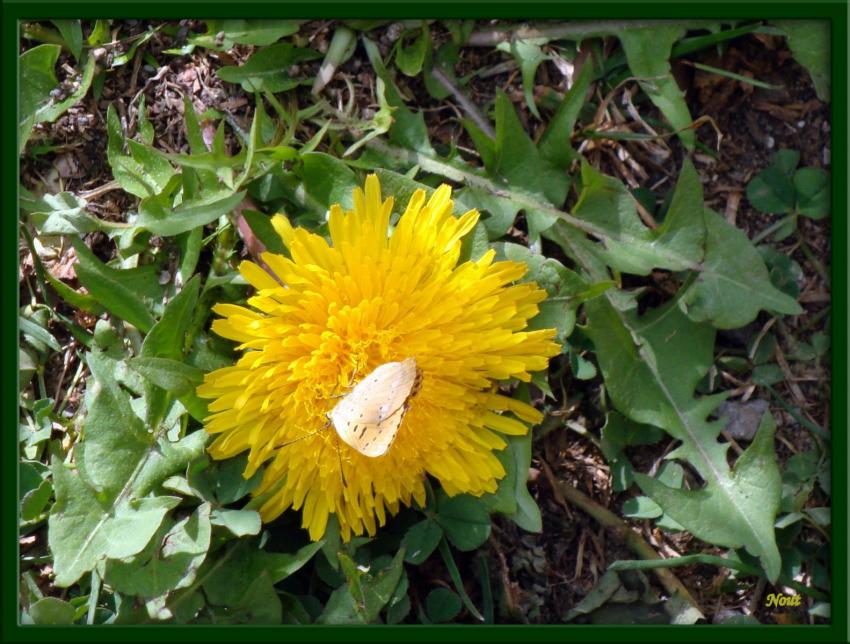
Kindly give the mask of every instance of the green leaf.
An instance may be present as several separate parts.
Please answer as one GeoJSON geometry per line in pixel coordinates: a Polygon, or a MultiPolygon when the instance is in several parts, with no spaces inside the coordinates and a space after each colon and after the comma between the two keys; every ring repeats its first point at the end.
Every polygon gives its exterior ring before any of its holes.
{"type": "Polygon", "coordinates": [[[176,396],[182,396],[193,391],[203,380],[203,371],[186,363],[166,358],[144,357],[136,357],[128,360],[128,365],[155,385],[172,393],[176,396]]]}
{"type": "Polygon", "coordinates": [[[269,252],[285,255],[286,251],[285,247],[280,237],[274,229],[271,223],[271,218],[267,215],[256,210],[244,209],[242,214],[253,232],[269,252]]]}
{"type": "Polygon", "coordinates": [[[247,540],[243,539],[228,547],[227,551],[214,561],[208,561],[200,574],[203,584],[204,592],[211,604],[221,606],[234,606],[243,594],[247,593],[255,579],[265,572],[272,584],[278,583],[296,572],[307,563],[321,548],[323,541],[311,543],[292,553],[274,553],[257,549],[257,539],[247,540]]]}
{"type": "Polygon", "coordinates": [[[502,51],[511,53],[520,67],[524,99],[531,113],[538,119],[542,118],[534,101],[534,81],[537,69],[542,62],[550,58],[543,53],[539,44],[526,40],[512,40],[508,43],[500,43],[496,48],[502,51]]]}
{"type": "Polygon", "coordinates": [[[536,502],[527,489],[528,474],[531,462],[531,432],[523,436],[504,436],[507,443],[506,449],[496,453],[505,470],[505,476],[501,479],[496,493],[482,497],[491,512],[498,512],[505,515],[524,530],[531,532],[540,532],[542,528],[542,517],[536,502]]]}
{"type": "Polygon", "coordinates": [[[681,304],[689,317],[698,322],[707,321],[721,329],[737,328],[746,325],[756,317],[761,308],[778,314],[799,315],[803,310],[796,301],[773,286],[767,269],[759,253],[742,231],[725,221],[723,217],[707,209],[704,214],[707,235],[705,256],[696,279],[683,294],[681,304]]]}
{"type": "Polygon", "coordinates": [[[417,565],[423,563],[433,552],[437,547],[443,535],[443,531],[439,524],[430,518],[426,519],[415,524],[409,528],[402,540],[402,544],[406,550],[405,561],[417,565]]]}
{"type": "Polygon", "coordinates": [[[771,414],[766,411],[753,443],[737,460],[728,480],[722,483],[723,490],[710,484],[700,490],[682,490],[669,487],[649,477],[636,473],[637,482],[663,509],[665,513],[699,538],[709,542],[734,548],[744,546],[750,552],[758,556],[769,580],[775,581],[780,571],[781,561],[776,545],[773,525],[779,506],[781,491],[781,477],[777,466],[773,440],[775,425],[771,414]],[[729,521],[730,508],[727,499],[728,494],[736,495],[735,510],[744,512],[742,523],[737,515],[733,521],[729,521]]]}
{"type": "Polygon", "coordinates": [[[288,70],[295,64],[302,61],[315,59],[321,56],[317,51],[304,48],[297,48],[286,42],[281,42],[263,48],[257,51],[241,66],[229,66],[220,68],[217,73],[221,80],[232,83],[240,83],[243,89],[248,92],[264,92],[277,93],[286,91],[297,86],[302,81],[288,77],[288,70]]]}
{"type": "Polygon", "coordinates": [[[654,519],[663,516],[663,511],[660,506],[647,496],[639,496],[628,499],[623,503],[622,510],[623,516],[635,519],[654,519]]]}
{"type": "Polygon", "coordinates": [[[49,518],[48,542],[54,558],[55,584],[61,587],[69,587],[104,558],[125,558],[135,555],[143,549],[156,531],[167,512],[181,502],[179,497],[152,497],[129,501],[124,500],[108,508],[103,506],[92,489],[85,484],[79,474],[74,473],[57,459],[52,467],[56,499],[49,518]]]}
{"type": "Polygon", "coordinates": [[[87,39],[86,38],[87,44],[93,47],[96,47],[112,40],[109,31],[109,21],[100,19],[97,19],[87,39]]]}
{"type": "Polygon", "coordinates": [[[115,499],[124,488],[139,463],[154,444],[154,440],[139,417],[133,412],[129,396],[119,385],[114,376],[112,361],[96,350],[85,355],[93,379],[88,382],[85,401],[87,410],[83,425],[84,439],[78,448],[77,463],[81,474],[86,483],[108,498],[115,499]]]}
{"type": "Polygon", "coordinates": [[[557,342],[564,343],[575,327],[577,309],[582,300],[580,295],[588,290],[588,283],[576,273],[562,265],[557,259],[534,253],[521,244],[507,243],[493,244],[498,256],[509,260],[527,263],[529,271],[522,279],[523,282],[531,281],[546,289],[551,298],[538,304],[540,311],[529,323],[530,329],[557,328],[557,342]]]}
{"type": "Polygon", "coordinates": [[[775,25],[784,32],[788,41],[788,45],[796,61],[803,65],[809,73],[814,84],[818,98],[824,101],[830,101],[831,50],[830,22],[826,20],[772,20],[771,24],[775,25]]]}
{"type": "Polygon", "coordinates": [[[197,46],[223,51],[233,48],[234,44],[240,44],[260,46],[270,45],[287,36],[293,35],[298,32],[301,21],[291,20],[256,19],[257,20],[228,19],[226,20],[207,20],[207,33],[202,35],[194,35],[189,37],[189,42],[197,46]],[[222,38],[218,40],[218,34],[222,34],[222,38]]]}
{"type": "Polygon", "coordinates": [[[83,423],[83,441],[76,447],[78,472],[73,474],[57,460],[54,466],[54,484],[57,501],[52,508],[49,520],[49,540],[54,556],[58,585],[70,585],[103,558],[122,558],[134,555],[143,549],[165,515],[181,499],[174,497],[145,497],[155,485],[202,454],[208,436],[202,431],[195,432],[176,443],[151,435],[132,409],[130,399],[115,380],[114,362],[96,351],[85,356],[93,376],[86,394],[87,414],[83,423]]]}
{"type": "Polygon", "coordinates": [[[618,179],[600,173],[582,161],[582,191],[574,210],[576,216],[593,224],[609,236],[603,238],[605,249],[602,254],[607,264],[621,271],[647,276],[655,268],[682,270],[695,267],[703,256],[706,231],[702,216],[703,206],[702,188],[695,170],[687,159],[683,164],[668,212],[662,224],[653,230],[645,226],[638,215],[635,198],[618,179]]]}
{"type": "Polygon", "coordinates": [[[712,543],[735,548],[743,546],[760,558],[769,579],[776,580],[781,564],[773,529],[779,499],[779,481],[772,448],[767,456],[766,446],[772,446],[772,429],[764,429],[731,472],[726,457],[729,444],[716,441],[724,421],[709,422],[707,418],[726,396],[718,395],[694,399],[694,389],[713,362],[714,331],[710,326],[689,321],[673,301],[638,318],[634,311],[620,311],[601,297],[584,304],[589,321],[585,331],[594,343],[608,393],[619,411],[635,421],[661,427],[682,444],[666,458],[686,459],[705,481],[705,487],[695,491],[674,490],[648,477],[634,474],[645,493],[661,506],[666,514],[696,536],[712,543]]]}
{"type": "Polygon", "coordinates": [[[799,169],[795,174],[793,182],[796,192],[796,207],[799,214],[815,219],[821,219],[829,215],[831,197],[829,175],[820,168],[808,167],[799,169]]]}
{"type": "Polygon", "coordinates": [[[48,480],[42,480],[36,489],[31,490],[24,495],[21,501],[20,512],[22,521],[33,521],[39,519],[47,506],[53,494],[53,488],[52,483],[48,480]]]}
{"type": "Polygon", "coordinates": [[[262,477],[262,470],[258,470],[250,479],[244,479],[243,474],[247,466],[247,454],[242,455],[220,461],[208,462],[204,468],[193,468],[189,473],[189,482],[192,487],[199,491],[203,498],[213,502],[218,505],[225,505],[233,503],[248,495],[259,483],[262,477]]]}
{"type": "Polygon", "coordinates": [[[100,220],[86,212],[87,201],[69,192],[62,192],[54,195],[48,193],[41,198],[30,215],[30,219],[38,232],[43,235],[78,234],[93,232],[100,230],[109,231],[126,228],[124,224],[100,220]]]}
{"type": "Polygon", "coordinates": [[[261,519],[259,513],[249,510],[235,510],[215,509],[211,516],[211,521],[213,525],[223,527],[230,531],[234,536],[239,537],[259,534],[261,527],[261,519]]]}
{"type": "Polygon", "coordinates": [[[129,271],[114,270],[100,262],[88,248],[81,239],[74,237],[71,242],[76,252],[78,262],[74,267],[79,281],[100,304],[117,317],[132,324],[146,334],[154,324],[154,318],[145,304],[133,290],[125,284],[129,271]]]}
{"type": "Polygon", "coordinates": [[[402,548],[396,554],[389,565],[375,573],[363,572],[355,565],[348,565],[344,563],[354,564],[352,560],[343,553],[338,554],[344,571],[348,580],[348,587],[355,602],[355,607],[367,624],[376,621],[380,612],[393,596],[395,590],[402,578],[403,571],[404,549],[402,548]]]}
{"type": "Polygon", "coordinates": [[[437,514],[436,519],[445,532],[452,544],[460,550],[467,551],[476,549],[486,541],[490,534],[491,526],[489,513],[485,504],[481,499],[467,495],[459,495],[452,497],[447,497],[442,491],[437,500],[437,514]]]}
{"type": "Polygon", "coordinates": [[[348,585],[343,585],[332,592],[322,612],[317,619],[317,623],[324,624],[340,625],[345,624],[362,624],[366,623],[360,613],[348,585]]]}
{"type": "Polygon", "coordinates": [[[602,428],[600,445],[601,449],[611,468],[612,487],[617,493],[629,488],[633,482],[633,467],[624,453],[624,448],[629,446],[646,445],[657,443],[663,436],[663,432],[659,428],[634,422],[614,410],[607,414],[606,425],[602,428]]]}
{"type": "Polygon", "coordinates": [[[32,320],[19,316],[18,321],[20,332],[34,340],[42,343],[55,351],[61,351],[61,347],[55,338],[49,331],[32,320]]]}
{"type": "Polygon", "coordinates": [[[67,48],[77,61],[80,59],[82,51],[82,33],[80,20],[54,20],[51,22],[56,26],[64,41],[67,48]]]}
{"type": "Polygon", "coordinates": [[[163,236],[174,236],[208,224],[233,210],[244,198],[245,192],[234,192],[226,191],[222,193],[217,193],[182,204],[167,213],[166,217],[162,218],[155,214],[142,208],[135,223],[136,233],[146,229],[153,234],[163,236]]]}
{"type": "Polygon", "coordinates": [[[154,598],[189,585],[194,581],[198,569],[206,557],[210,544],[211,531],[210,516],[210,505],[205,503],[199,506],[192,515],[179,521],[169,520],[164,521],[157,533],[144,550],[129,559],[107,561],[104,580],[118,592],[148,598],[154,598]]]}
{"type": "Polygon", "coordinates": [[[688,151],[694,149],[696,138],[693,129],[686,129],[692,121],[682,90],[680,90],[672,73],[669,62],[673,44],[685,34],[685,27],[672,23],[670,26],[636,27],[627,27],[617,32],[632,74],[638,78],[642,89],[667,119],[675,130],[682,130],[677,134],[688,151]]]}
{"type": "Polygon", "coordinates": [[[300,173],[307,191],[323,208],[328,209],[333,203],[338,203],[346,210],[353,208],[352,190],[360,185],[353,171],[343,162],[328,154],[313,152],[301,156],[303,164],[300,173]]]}
{"type": "Polygon", "coordinates": [[[592,59],[588,58],[582,66],[580,72],[546,127],[538,145],[541,157],[559,169],[566,170],[577,155],[568,143],[572,137],[574,128],[582,107],[585,103],[585,99],[590,83],[593,78],[593,70],[592,59]]]}
{"type": "Polygon", "coordinates": [[[52,122],[56,120],[70,108],[80,102],[86,95],[90,87],[97,69],[96,61],[90,54],[86,61],[85,67],[77,87],[67,98],[57,103],[48,103],[40,107],[35,114],[35,122],[52,122]]]}
{"type": "MultiPolygon", "coordinates": [[[[495,154],[492,166],[487,168],[488,174],[505,184],[521,188],[546,202],[559,206],[564,202],[569,181],[566,174],[542,159],[537,148],[523,127],[507,95],[498,91],[496,99],[496,127],[495,154]]],[[[556,218],[543,210],[526,209],[529,221],[530,233],[533,237],[553,224],[556,218]]]]}
{"type": "Polygon", "coordinates": [[[416,76],[421,72],[425,59],[426,51],[431,47],[431,41],[429,27],[425,23],[417,37],[409,46],[404,46],[403,39],[399,40],[398,47],[396,51],[395,61],[400,71],[406,75],[412,77],[416,76]]]}
{"type": "Polygon", "coordinates": [[[149,358],[155,357],[180,360],[184,352],[188,329],[196,309],[200,287],[200,276],[193,276],[184,286],[167,304],[162,317],[151,329],[149,333],[145,336],[140,355],[149,358]]]}
{"type": "Polygon", "coordinates": [[[507,233],[514,223],[521,206],[512,200],[496,196],[478,187],[467,186],[454,193],[458,204],[463,204],[465,208],[474,208],[489,215],[481,222],[486,229],[489,239],[498,239],[507,233]]]}
{"type": "Polygon", "coordinates": [[[19,67],[19,113],[22,120],[35,115],[38,107],[50,99],[50,91],[59,85],[54,69],[61,50],[60,45],[50,44],[41,44],[26,51],[20,56],[19,67]]]}
{"type": "Polygon", "coordinates": [[[76,608],[70,603],[62,600],[56,597],[48,596],[37,601],[30,606],[28,613],[31,618],[33,623],[39,625],[66,625],[73,624],[76,612],[76,608]]]}
{"type": "Polygon", "coordinates": [[[455,592],[445,588],[436,588],[431,591],[426,598],[425,606],[427,615],[430,620],[435,623],[443,623],[448,622],[455,618],[460,612],[462,605],[461,600],[455,592]]]}
{"type": "Polygon", "coordinates": [[[767,167],[752,179],[747,187],[747,197],[753,207],[765,213],[788,213],[795,207],[795,189],[793,180],[794,172],[799,161],[800,152],[790,149],[783,149],[776,153],[767,167]]]}
{"type": "Polygon", "coordinates": [[[175,174],[175,170],[164,156],[153,148],[131,139],[125,139],[120,120],[112,103],[107,109],[107,133],[108,137],[107,156],[114,177],[124,190],[140,198],[155,197],[164,191],[175,174]],[[126,144],[130,155],[124,153],[123,149],[126,144]]]}

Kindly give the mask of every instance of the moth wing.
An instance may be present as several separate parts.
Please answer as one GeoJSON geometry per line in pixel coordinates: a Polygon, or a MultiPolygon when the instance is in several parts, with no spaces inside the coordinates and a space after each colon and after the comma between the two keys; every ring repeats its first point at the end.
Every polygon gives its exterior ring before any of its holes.
{"type": "Polygon", "coordinates": [[[372,424],[360,424],[354,426],[352,434],[353,442],[345,441],[362,454],[371,457],[378,457],[386,454],[397,435],[407,408],[404,404],[392,414],[378,423],[372,424]]]}
{"type": "Polygon", "coordinates": [[[386,452],[398,431],[405,409],[405,404],[410,396],[418,380],[418,372],[414,358],[409,358],[401,362],[390,362],[378,367],[352,389],[334,408],[329,415],[340,438],[349,445],[366,455],[381,455],[386,452]],[[364,445],[369,445],[368,451],[364,451],[364,445]]]}

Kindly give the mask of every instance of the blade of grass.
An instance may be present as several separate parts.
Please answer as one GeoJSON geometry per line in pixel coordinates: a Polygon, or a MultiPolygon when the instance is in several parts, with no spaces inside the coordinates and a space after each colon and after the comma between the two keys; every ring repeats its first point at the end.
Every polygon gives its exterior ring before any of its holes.
{"type": "Polygon", "coordinates": [[[689,65],[697,69],[735,80],[752,85],[756,87],[773,90],[782,89],[783,85],[774,85],[755,79],[722,69],[699,63],[688,61],[682,61],[684,64],[689,65]]]}
{"type": "Polygon", "coordinates": [[[447,541],[444,536],[439,543],[439,549],[448,570],[453,583],[465,606],[474,617],[480,621],[485,622],[484,616],[479,612],[466,592],[464,587],[463,582],[447,541]]]}

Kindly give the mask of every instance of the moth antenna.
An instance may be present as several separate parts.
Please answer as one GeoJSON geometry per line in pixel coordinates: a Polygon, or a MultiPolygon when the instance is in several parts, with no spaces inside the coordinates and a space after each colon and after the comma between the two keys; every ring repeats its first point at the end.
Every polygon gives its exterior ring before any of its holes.
{"type": "Polygon", "coordinates": [[[348,488],[344,473],[343,461],[341,457],[341,452],[339,442],[339,438],[335,436],[335,442],[338,458],[339,464],[339,468],[343,490],[343,497],[345,498],[346,494],[345,494],[348,488]]]}
{"type": "Polygon", "coordinates": [[[310,437],[319,434],[330,426],[331,421],[328,420],[323,427],[318,430],[311,432],[292,440],[283,443],[275,446],[278,449],[293,444],[310,437]]]}

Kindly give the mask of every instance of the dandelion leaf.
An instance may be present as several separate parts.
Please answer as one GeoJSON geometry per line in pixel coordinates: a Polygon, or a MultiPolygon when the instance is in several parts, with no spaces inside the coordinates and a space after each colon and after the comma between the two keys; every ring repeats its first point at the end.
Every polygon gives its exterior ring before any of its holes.
{"type": "Polygon", "coordinates": [[[725,421],[709,421],[708,417],[726,396],[720,395],[694,398],[694,388],[711,366],[715,331],[709,324],[693,322],[672,302],[638,318],[633,310],[618,310],[604,298],[597,298],[585,304],[588,320],[587,333],[594,343],[608,392],[619,411],[634,421],[660,427],[682,443],[669,457],[687,460],[705,481],[703,489],[688,492],[673,490],[645,476],[634,475],[647,494],[660,505],[666,514],[697,536],[718,545],[745,548],[760,559],[769,579],[777,579],[781,562],[775,539],[774,523],[778,506],[779,474],[772,452],[772,432],[766,430],[731,471],[726,458],[728,444],[716,440],[725,421]]]}

